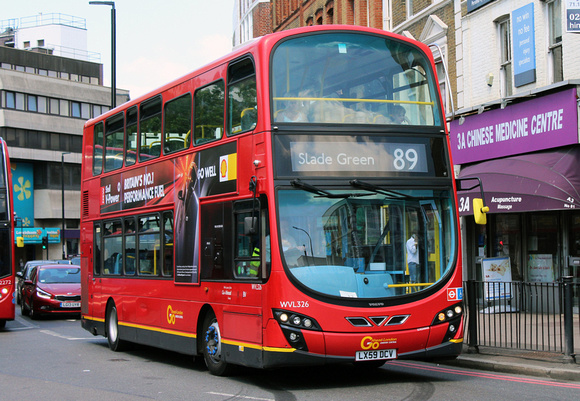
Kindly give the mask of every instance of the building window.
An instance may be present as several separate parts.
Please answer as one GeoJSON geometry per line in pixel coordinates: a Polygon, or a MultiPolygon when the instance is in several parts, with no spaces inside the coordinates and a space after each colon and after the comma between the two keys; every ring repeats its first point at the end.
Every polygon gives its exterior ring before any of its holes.
{"type": "Polygon", "coordinates": [[[43,47],[45,46],[45,42],[44,39],[39,39],[41,40],[37,40],[37,46],[39,47],[43,47]]]}
{"type": "Polygon", "coordinates": [[[38,110],[38,100],[37,96],[32,95],[28,95],[27,98],[27,110],[33,112],[37,112],[38,110]]]}
{"type": "Polygon", "coordinates": [[[512,95],[513,78],[512,67],[511,44],[511,33],[509,16],[507,16],[503,19],[497,22],[498,25],[500,42],[500,96],[504,98],[512,95]]]}
{"type": "Polygon", "coordinates": [[[78,102],[71,101],[71,116],[73,117],[80,118],[81,116],[81,104],[78,102]]]}
{"type": "Polygon", "coordinates": [[[48,109],[47,102],[47,98],[42,96],[38,96],[37,99],[38,112],[47,114],[47,107],[48,109]]]}
{"type": "Polygon", "coordinates": [[[407,0],[405,1],[406,5],[406,13],[407,19],[409,19],[414,15],[413,8],[413,0],[407,0]]]}
{"type": "Polygon", "coordinates": [[[50,101],[50,114],[56,115],[60,114],[60,103],[58,99],[51,98],[50,101]]]}
{"type": "Polygon", "coordinates": [[[558,82],[563,81],[563,71],[562,48],[562,29],[561,6],[561,0],[555,0],[548,3],[549,42],[549,61],[552,73],[552,78],[553,82],[558,82]]]}
{"type": "Polygon", "coordinates": [[[5,101],[4,106],[5,108],[14,109],[16,108],[16,102],[15,93],[13,92],[5,91],[5,101]]]}
{"type": "Polygon", "coordinates": [[[60,115],[66,117],[70,115],[70,111],[69,109],[70,105],[70,101],[62,99],[60,101],[60,115]]]}
{"type": "Polygon", "coordinates": [[[23,47],[26,48],[30,48],[30,41],[24,41],[23,43],[23,47]]]}
{"type": "Polygon", "coordinates": [[[25,97],[24,93],[16,93],[16,109],[19,110],[25,110],[25,97]]]}

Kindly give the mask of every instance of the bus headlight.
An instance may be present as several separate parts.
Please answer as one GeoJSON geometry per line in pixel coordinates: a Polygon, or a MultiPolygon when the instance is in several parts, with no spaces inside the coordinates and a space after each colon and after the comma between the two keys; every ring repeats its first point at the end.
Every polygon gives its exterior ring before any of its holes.
{"type": "Polygon", "coordinates": [[[273,310],[273,314],[281,329],[287,341],[293,348],[304,351],[308,351],[308,347],[302,331],[320,331],[321,329],[317,322],[312,318],[298,313],[280,310],[273,310]]]}
{"type": "Polygon", "coordinates": [[[462,304],[455,304],[437,313],[432,321],[432,325],[442,324],[461,317],[463,310],[462,304]]]}

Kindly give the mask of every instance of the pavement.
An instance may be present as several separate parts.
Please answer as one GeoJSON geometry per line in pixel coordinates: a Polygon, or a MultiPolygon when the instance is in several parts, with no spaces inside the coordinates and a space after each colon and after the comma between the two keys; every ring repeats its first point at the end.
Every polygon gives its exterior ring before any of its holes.
{"type": "Polygon", "coordinates": [[[463,353],[456,359],[451,361],[443,361],[439,363],[447,365],[503,373],[527,375],[537,377],[547,378],[565,381],[573,381],[580,382],[580,364],[576,362],[580,359],[580,355],[575,361],[574,357],[567,357],[562,354],[543,352],[525,351],[495,348],[479,347],[477,350],[471,349],[464,345],[463,353]]]}

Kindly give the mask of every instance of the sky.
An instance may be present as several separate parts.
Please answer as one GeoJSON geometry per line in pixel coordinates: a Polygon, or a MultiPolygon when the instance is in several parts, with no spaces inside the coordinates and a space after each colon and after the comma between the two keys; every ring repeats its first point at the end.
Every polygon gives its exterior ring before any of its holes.
{"type": "MultiPolygon", "coordinates": [[[[129,90],[132,99],[157,88],[232,51],[232,17],[234,0],[115,0],[116,18],[116,88],[129,90]]],[[[103,65],[104,84],[110,87],[111,77],[111,7],[102,5],[89,5],[89,0],[26,0],[8,1],[4,0],[0,9],[0,20],[34,16],[40,13],[60,13],[86,19],[87,35],[87,51],[101,54],[100,61],[103,65]]]]}

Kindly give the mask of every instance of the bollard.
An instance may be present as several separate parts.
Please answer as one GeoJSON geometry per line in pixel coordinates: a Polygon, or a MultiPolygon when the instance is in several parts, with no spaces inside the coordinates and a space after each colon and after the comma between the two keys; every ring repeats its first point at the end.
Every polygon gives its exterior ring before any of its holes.
{"type": "Polygon", "coordinates": [[[468,353],[478,353],[478,336],[477,329],[478,315],[476,301],[476,282],[473,280],[468,280],[466,283],[467,296],[468,318],[468,353]]]}
{"type": "Polygon", "coordinates": [[[564,290],[564,310],[565,356],[566,360],[571,363],[575,363],[574,356],[574,343],[573,320],[573,276],[566,276],[562,278],[564,290]]]}

